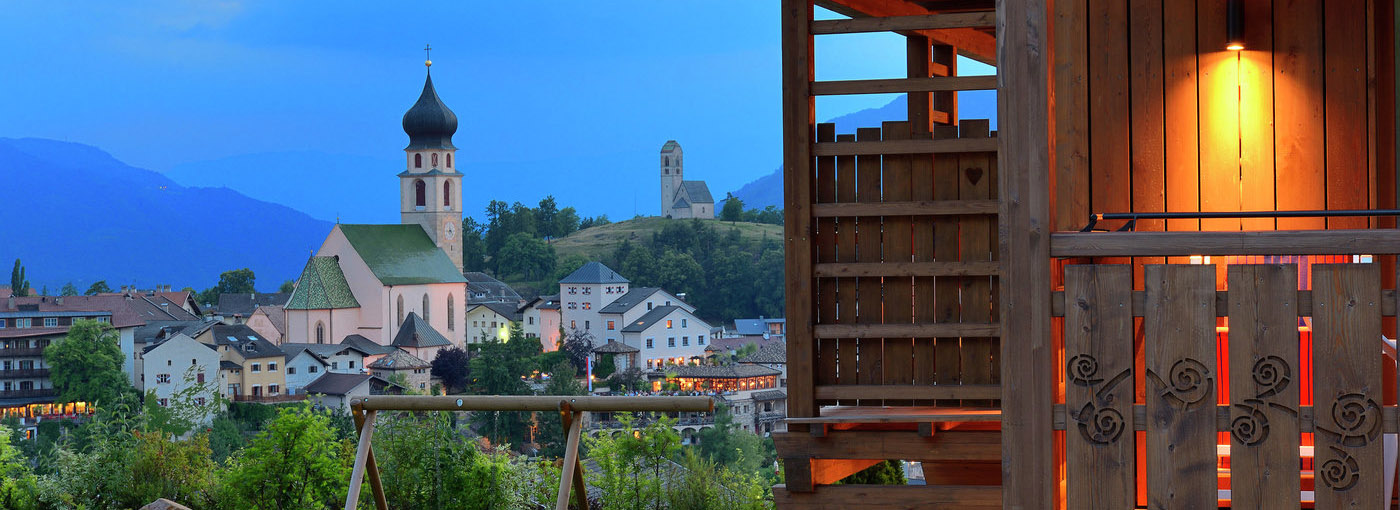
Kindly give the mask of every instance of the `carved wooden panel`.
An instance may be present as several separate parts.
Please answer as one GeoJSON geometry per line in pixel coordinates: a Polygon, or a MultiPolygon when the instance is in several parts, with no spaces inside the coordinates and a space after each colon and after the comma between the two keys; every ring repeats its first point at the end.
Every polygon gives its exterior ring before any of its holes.
{"type": "Polygon", "coordinates": [[[1298,269],[1296,264],[1269,264],[1265,265],[1231,265],[1228,269],[1229,305],[1229,359],[1232,504],[1234,508],[1259,509],[1300,508],[1299,426],[1298,421],[1300,375],[1297,301],[1298,269]]]}
{"type": "Polygon", "coordinates": [[[1314,360],[1316,509],[1347,509],[1382,508],[1384,481],[1381,438],[1382,425],[1381,350],[1380,276],[1376,264],[1326,264],[1313,266],[1313,352],[1314,360]]]}
{"type": "Polygon", "coordinates": [[[1153,509],[1216,509],[1215,393],[1216,389],[1215,322],[1215,265],[1148,265],[1145,269],[1144,283],[1148,313],[1144,318],[1147,415],[1146,449],[1148,506],[1153,509]]]}
{"type": "Polygon", "coordinates": [[[1134,392],[1131,297],[1132,274],[1130,265],[1073,265],[1065,269],[1066,312],[1064,321],[1066,349],[1066,399],[1069,423],[1066,434],[1068,508],[1117,510],[1134,507],[1135,439],[1132,408],[1134,392]]]}

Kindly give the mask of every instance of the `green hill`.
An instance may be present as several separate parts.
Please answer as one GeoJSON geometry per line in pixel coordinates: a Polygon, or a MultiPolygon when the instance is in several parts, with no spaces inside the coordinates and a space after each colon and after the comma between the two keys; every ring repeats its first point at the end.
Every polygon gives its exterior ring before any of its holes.
{"type": "MultiPolygon", "coordinates": [[[[634,243],[651,239],[653,233],[660,231],[667,222],[698,221],[671,219],[656,217],[641,217],[582,230],[561,239],[554,240],[552,244],[560,262],[572,255],[577,254],[591,260],[605,259],[623,240],[630,240],[634,243]]],[[[732,228],[738,228],[742,239],[747,242],[761,241],[765,236],[776,241],[781,240],[784,228],[780,225],[739,222],[731,223],[718,220],[697,220],[710,224],[719,232],[726,233],[732,228]]]]}

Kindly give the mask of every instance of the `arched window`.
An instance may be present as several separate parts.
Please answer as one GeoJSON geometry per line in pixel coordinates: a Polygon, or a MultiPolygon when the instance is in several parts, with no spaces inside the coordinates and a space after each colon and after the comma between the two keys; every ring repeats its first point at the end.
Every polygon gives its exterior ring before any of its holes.
{"type": "Polygon", "coordinates": [[[426,184],[420,179],[415,181],[414,185],[415,187],[415,205],[418,207],[426,207],[426,184]]]}
{"type": "Polygon", "coordinates": [[[425,321],[429,320],[429,296],[425,293],[422,298],[422,317],[425,321]]]}
{"type": "Polygon", "coordinates": [[[422,155],[420,154],[414,154],[414,164],[415,168],[421,168],[422,166],[422,155]]]}
{"type": "Polygon", "coordinates": [[[447,329],[450,331],[455,330],[455,312],[454,297],[450,294],[447,299],[447,329]]]}
{"type": "Polygon", "coordinates": [[[445,207],[452,207],[451,196],[451,181],[444,182],[443,195],[443,202],[445,207]]]}
{"type": "Polygon", "coordinates": [[[404,318],[404,303],[403,296],[399,295],[397,299],[397,319],[396,324],[402,325],[404,318]]]}
{"type": "Polygon", "coordinates": [[[452,160],[452,155],[453,154],[450,153],[446,154],[446,166],[451,169],[453,165],[452,160]]]}
{"type": "Polygon", "coordinates": [[[315,332],[316,344],[325,344],[325,330],[323,322],[318,321],[316,325],[315,332]]]}
{"type": "Polygon", "coordinates": [[[432,156],[432,167],[436,168],[438,165],[438,153],[433,153],[432,156]]]}
{"type": "Polygon", "coordinates": [[[670,164],[670,162],[669,157],[663,157],[663,163],[665,166],[669,166],[670,164]]]}

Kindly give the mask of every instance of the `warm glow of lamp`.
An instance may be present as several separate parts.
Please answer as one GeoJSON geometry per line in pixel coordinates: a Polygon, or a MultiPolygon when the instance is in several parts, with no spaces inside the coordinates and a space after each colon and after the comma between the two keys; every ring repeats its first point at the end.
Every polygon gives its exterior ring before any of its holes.
{"type": "Polygon", "coordinates": [[[1240,51],[1244,49],[1244,23],[1243,0],[1227,0],[1226,41],[1226,49],[1232,51],[1240,51]]]}

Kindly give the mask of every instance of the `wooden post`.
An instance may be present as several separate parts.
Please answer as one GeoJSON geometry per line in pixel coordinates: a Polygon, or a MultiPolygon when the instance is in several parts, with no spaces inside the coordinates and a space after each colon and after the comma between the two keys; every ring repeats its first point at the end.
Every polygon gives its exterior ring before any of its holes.
{"type": "MultiPolygon", "coordinates": [[[[387,510],[388,508],[372,446],[371,444],[368,449],[366,468],[367,476],[371,487],[377,510],[387,510]]],[[[364,427],[365,419],[363,408],[353,408],[352,414],[357,431],[364,427]]]]}
{"type": "Polygon", "coordinates": [[[1003,264],[1001,303],[1002,342],[1001,359],[1003,410],[1002,507],[1006,509],[1052,509],[1056,501],[1052,422],[1053,378],[1050,311],[1049,174],[1048,24],[1045,0],[998,0],[996,36],[998,69],[999,167],[1007,170],[999,179],[1000,201],[999,231],[1003,264]]]}
{"type": "MultiPolygon", "coordinates": [[[[813,316],[812,298],[813,260],[811,232],[812,176],[812,140],[814,125],[814,102],[809,90],[813,75],[811,22],[813,15],[813,0],[782,0],[782,15],[783,87],[782,91],[784,138],[785,223],[785,275],[788,356],[790,370],[788,416],[811,417],[816,415],[814,395],[813,362],[815,348],[812,334],[813,316]]],[[[790,426],[793,431],[803,431],[804,425],[790,426]]]]}
{"type": "Polygon", "coordinates": [[[360,432],[360,436],[350,480],[346,503],[345,510],[356,510],[358,503],[360,489],[368,462],[371,440],[374,429],[376,411],[370,410],[365,413],[360,432]]]}
{"type": "Polygon", "coordinates": [[[571,485],[577,486],[577,499],[581,509],[588,509],[587,498],[578,450],[580,439],[582,421],[580,412],[576,412],[566,403],[561,403],[560,411],[564,426],[568,432],[565,456],[558,495],[555,510],[567,510],[569,494],[571,485]]]}

